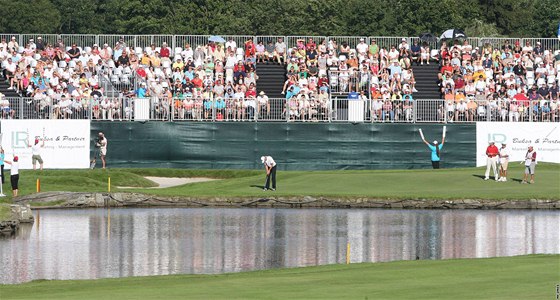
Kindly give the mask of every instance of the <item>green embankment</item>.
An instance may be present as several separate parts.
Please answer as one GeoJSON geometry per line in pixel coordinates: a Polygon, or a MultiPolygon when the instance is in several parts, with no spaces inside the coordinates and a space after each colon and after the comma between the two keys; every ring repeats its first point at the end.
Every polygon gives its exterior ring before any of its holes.
{"type": "Polygon", "coordinates": [[[12,213],[9,205],[4,203],[0,203],[0,222],[3,221],[11,219],[12,213]]]}
{"type": "Polygon", "coordinates": [[[38,281],[17,285],[0,285],[0,298],[7,299],[270,299],[470,299],[554,299],[556,295],[556,286],[560,279],[560,255],[533,255],[505,258],[445,260],[433,261],[404,261],[385,263],[369,263],[274,270],[218,275],[182,275],[73,281],[38,281]]]}
{"type": "MultiPolygon", "coordinates": [[[[269,195],[290,196],[364,197],[383,199],[490,199],[494,200],[513,199],[560,199],[560,164],[538,164],[535,184],[520,184],[524,168],[518,164],[511,164],[509,182],[483,181],[484,168],[445,169],[439,170],[384,170],[362,171],[300,171],[278,172],[278,191],[262,191],[265,177],[263,170],[193,170],[171,169],[143,169],[69,170],[21,171],[20,195],[35,193],[36,179],[41,178],[41,191],[107,192],[107,177],[111,177],[112,191],[136,192],[174,196],[187,195],[191,197],[248,197],[269,195]],[[183,177],[201,177],[222,178],[222,180],[192,184],[162,189],[147,189],[156,185],[142,176],[183,177]],[[133,189],[119,189],[118,187],[138,187],[133,189]]],[[[4,191],[10,196],[9,182],[5,182],[4,191]]],[[[0,201],[11,203],[11,198],[7,197],[0,201]]]]}

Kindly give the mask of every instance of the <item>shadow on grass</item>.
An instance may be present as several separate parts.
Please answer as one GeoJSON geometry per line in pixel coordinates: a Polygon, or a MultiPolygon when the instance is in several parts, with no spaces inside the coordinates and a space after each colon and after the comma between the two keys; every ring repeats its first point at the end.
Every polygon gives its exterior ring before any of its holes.
{"type": "Polygon", "coordinates": [[[258,185],[250,185],[250,187],[261,189],[261,190],[264,189],[265,186],[263,185],[264,186],[258,185]]]}
{"type": "MultiPolygon", "coordinates": [[[[522,183],[522,179],[518,178],[507,178],[510,180],[514,182],[522,183]]],[[[474,174],[471,176],[476,177],[477,177],[481,179],[484,179],[485,177],[484,175],[474,174]]],[[[492,178],[494,177],[489,177],[492,178]]]]}

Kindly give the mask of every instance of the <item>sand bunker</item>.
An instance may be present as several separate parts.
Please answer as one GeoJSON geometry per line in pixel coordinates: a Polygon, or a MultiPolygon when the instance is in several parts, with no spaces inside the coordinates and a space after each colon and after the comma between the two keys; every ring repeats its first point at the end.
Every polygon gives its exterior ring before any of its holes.
{"type": "MultiPolygon", "coordinates": [[[[159,185],[156,187],[148,187],[151,188],[165,188],[183,185],[186,184],[202,182],[219,180],[219,179],[200,177],[183,178],[177,177],[159,177],[147,176],[143,177],[154,182],[159,185]]],[[[137,189],[140,187],[117,187],[123,189],[137,189]]]]}
{"type": "Polygon", "coordinates": [[[158,177],[146,176],[145,178],[154,182],[158,184],[158,187],[153,187],[156,188],[165,188],[182,185],[192,183],[211,181],[218,180],[220,179],[200,177],[183,178],[173,177],[158,177]]]}

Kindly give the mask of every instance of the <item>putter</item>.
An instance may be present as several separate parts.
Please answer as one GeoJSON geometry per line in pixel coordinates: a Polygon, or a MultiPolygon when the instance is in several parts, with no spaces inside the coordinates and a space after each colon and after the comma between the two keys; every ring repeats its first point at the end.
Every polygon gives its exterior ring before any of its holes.
{"type": "Polygon", "coordinates": [[[0,197],[4,197],[6,196],[3,192],[3,185],[1,181],[1,178],[0,180],[0,197]]]}
{"type": "Polygon", "coordinates": [[[266,184],[269,180],[270,175],[267,175],[265,178],[265,182],[263,186],[263,189],[266,189],[266,184]]]}
{"type": "Polygon", "coordinates": [[[97,155],[98,150],[97,149],[94,152],[94,154],[93,158],[90,163],[90,169],[94,169],[95,168],[97,155]]]}

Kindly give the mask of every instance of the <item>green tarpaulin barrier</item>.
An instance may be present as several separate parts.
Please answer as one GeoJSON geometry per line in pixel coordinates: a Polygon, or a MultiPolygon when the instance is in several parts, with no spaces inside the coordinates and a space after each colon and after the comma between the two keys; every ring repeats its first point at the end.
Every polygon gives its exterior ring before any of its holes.
{"type": "MultiPolygon", "coordinates": [[[[279,164],[279,169],[284,170],[374,169],[408,169],[431,168],[430,151],[420,138],[418,128],[422,129],[428,141],[441,140],[443,125],[433,124],[399,124],[275,123],[244,123],[144,122],[115,123],[111,122],[91,122],[92,138],[100,131],[104,132],[109,141],[107,158],[109,167],[156,167],[212,169],[244,169],[261,168],[259,159],[261,155],[272,155],[279,164]]],[[[463,125],[447,125],[447,140],[442,151],[442,167],[447,168],[475,166],[476,128],[471,124],[463,125]]]]}

